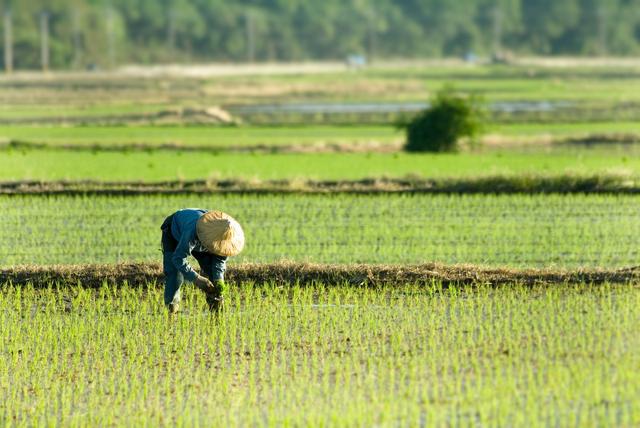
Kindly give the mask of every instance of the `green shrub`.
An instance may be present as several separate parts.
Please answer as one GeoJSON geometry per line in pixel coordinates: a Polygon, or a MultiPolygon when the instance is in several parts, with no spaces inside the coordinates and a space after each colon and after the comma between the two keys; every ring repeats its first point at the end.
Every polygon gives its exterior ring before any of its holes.
{"type": "Polygon", "coordinates": [[[447,87],[438,92],[430,107],[425,110],[407,124],[405,124],[407,139],[405,150],[411,152],[456,152],[459,148],[460,139],[467,137],[471,143],[480,134],[483,120],[485,116],[481,100],[474,96],[469,97],[459,94],[452,87],[447,87]]]}

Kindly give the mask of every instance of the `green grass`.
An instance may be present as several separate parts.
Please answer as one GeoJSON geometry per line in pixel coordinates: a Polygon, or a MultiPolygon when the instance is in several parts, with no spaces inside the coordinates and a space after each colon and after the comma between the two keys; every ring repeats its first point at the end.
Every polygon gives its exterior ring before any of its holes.
{"type": "Polygon", "coordinates": [[[35,143],[78,145],[94,145],[123,146],[133,144],[157,145],[168,144],[191,146],[224,147],[302,145],[325,143],[340,144],[363,143],[374,141],[384,143],[396,142],[403,139],[403,133],[392,127],[373,126],[353,127],[321,126],[299,127],[235,127],[173,126],[133,126],[111,127],[90,126],[72,127],[48,126],[39,127],[21,126],[0,126],[0,140],[14,140],[35,143]]]}
{"type": "Polygon", "coordinates": [[[0,322],[0,425],[127,426],[408,426],[638,426],[640,399],[640,335],[636,334],[640,310],[640,289],[631,286],[599,287],[569,285],[529,291],[516,285],[497,289],[453,289],[443,292],[403,285],[384,290],[341,287],[280,288],[276,285],[235,287],[228,293],[226,310],[216,319],[205,313],[203,297],[185,285],[182,314],[168,322],[158,289],[104,288],[96,292],[69,286],[41,291],[0,285],[0,322]]]}
{"type": "Polygon", "coordinates": [[[354,263],[385,263],[400,264],[430,262],[455,263],[517,267],[617,267],[638,265],[639,254],[637,238],[640,234],[640,196],[595,196],[573,195],[525,196],[422,196],[392,195],[362,196],[342,195],[266,195],[134,196],[124,197],[16,196],[0,198],[0,265],[110,263],[122,261],[160,261],[160,225],[165,217],[181,207],[200,207],[225,210],[238,219],[244,227],[247,238],[246,250],[229,263],[291,261],[347,264],[354,263]]]}
{"type": "Polygon", "coordinates": [[[600,151],[564,153],[506,153],[498,152],[481,154],[425,155],[361,153],[343,154],[328,153],[312,154],[264,154],[212,153],[158,151],[148,152],[97,152],[42,150],[0,150],[0,180],[6,181],[11,180],[34,179],[38,180],[81,179],[112,180],[143,180],[150,181],[183,179],[230,178],[268,180],[273,179],[357,179],[371,177],[403,177],[409,175],[428,177],[471,177],[497,175],[543,174],[584,174],[625,173],[636,175],[640,174],[640,157],[622,152],[615,154],[604,154],[600,151]]]}

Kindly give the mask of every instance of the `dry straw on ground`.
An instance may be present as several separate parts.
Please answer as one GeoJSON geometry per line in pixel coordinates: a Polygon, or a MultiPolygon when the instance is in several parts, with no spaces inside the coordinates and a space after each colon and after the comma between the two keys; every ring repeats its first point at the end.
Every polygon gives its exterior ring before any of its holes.
{"type": "MultiPolygon", "coordinates": [[[[320,139],[312,143],[298,144],[261,144],[215,145],[187,144],[170,142],[164,143],[143,142],[129,143],[57,143],[11,139],[0,140],[0,149],[77,151],[82,152],[133,152],[140,151],[145,152],[168,151],[216,153],[266,153],[270,154],[323,153],[401,153],[404,143],[403,137],[398,137],[395,141],[375,140],[342,141],[338,140],[324,141],[320,139]]],[[[570,136],[556,136],[552,135],[508,136],[497,134],[485,135],[480,141],[478,148],[464,150],[527,149],[536,149],[563,148],[579,146],[630,146],[640,144],[640,133],[613,133],[587,133],[570,136]]],[[[158,113],[159,117],[164,120],[176,116],[198,116],[198,110],[178,109],[158,113]]],[[[224,120],[236,120],[230,116],[224,116],[223,109],[219,112],[213,107],[202,111],[211,118],[220,117],[224,120]]]]}
{"type": "MultiPolygon", "coordinates": [[[[414,284],[469,285],[486,284],[493,285],[520,284],[529,286],[540,285],[559,285],[571,283],[603,284],[608,283],[640,283],[640,266],[614,270],[600,269],[561,270],[549,269],[514,269],[482,267],[469,265],[457,265],[451,266],[439,264],[405,265],[329,265],[284,262],[271,264],[253,264],[231,265],[227,273],[227,281],[233,283],[273,283],[285,285],[317,283],[331,285],[376,286],[391,286],[399,284],[414,284]]],[[[145,286],[149,284],[162,284],[162,270],[159,264],[149,263],[129,264],[95,265],[19,266],[0,270],[0,284],[26,285],[31,284],[35,287],[47,287],[53,284],[64,285],[79,285],[89,288],[95,288],[107,284],[119,286],[145,286]]]]}
{"type": "Polygon", "coordinates": [[[369,178],[357,180],[282,180],[249,181],[237,179],[219,180],[168,181],[154,182],[80,180],[76,181],[46,181],[26,180],[7,182],[0,182],[0,194],[11,195],[111,195],[116,196],[146,194],[198,194],[221,193],[249,194],[264,193],[348,193],[352,194],[367,193],[479,194],[599,193],[610,194],[640,194],[640,183],[637,177],[624,175],[600,175],[584,176],[563,174],[546,176],[541,175],[497,176],[458,178],[369,178]]]}

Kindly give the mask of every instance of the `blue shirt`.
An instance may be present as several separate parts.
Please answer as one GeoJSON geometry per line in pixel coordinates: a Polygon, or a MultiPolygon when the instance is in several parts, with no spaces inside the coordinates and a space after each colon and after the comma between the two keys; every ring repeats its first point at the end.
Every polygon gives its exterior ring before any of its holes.
{"type": "Polygon", "coordinates": [[[193,268],[189,264],[187,258],[193,251],[200,252],[208,252],[208,250],[202,245],[197,236],[196,226],[198,219],[208,211],[204,209],[187,208],[177,211],[174,215],[171,227],[171,235],[179,242],[172,257],[172,261],[174,265],[183,275],[186,280],[193,281],[197,275],[193,268]]]}

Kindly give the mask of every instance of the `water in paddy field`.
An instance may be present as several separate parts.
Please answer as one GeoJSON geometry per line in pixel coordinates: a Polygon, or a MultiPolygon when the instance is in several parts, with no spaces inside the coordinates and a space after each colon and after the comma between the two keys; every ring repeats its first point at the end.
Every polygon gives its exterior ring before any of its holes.
{"type": "MultiPolygon", "coordinates": [[[[235,114],[266,114],[270,113],[307,114],[353,114],[382,113],[414,113],[429,107],[431,103],[425,102],[372,102],[368,103],[300,103],[270,104],[243,106],[230,106],[228,110],[235,114]]],[[[574,103],[562,101],[503,101],[489,104],[489,110],[500,113],[524,113],[551,112],[561,109],[572,107],[574,103]]]]}

